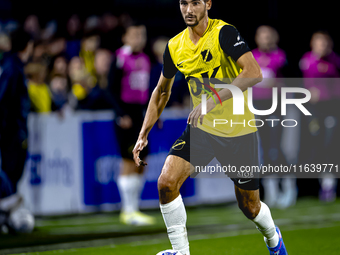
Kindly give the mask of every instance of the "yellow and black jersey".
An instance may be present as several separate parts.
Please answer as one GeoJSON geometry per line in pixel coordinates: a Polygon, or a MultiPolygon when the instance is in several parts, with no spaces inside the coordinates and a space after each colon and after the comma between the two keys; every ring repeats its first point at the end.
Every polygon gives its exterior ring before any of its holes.
{"type": "MultiPolygon", "coordinates": [[[[196,46],[189,37],[189,30],[186,29],[169,41],[164,53],[163,68],[162,72],[165,77],[170,79],[179,71],[185,75],[189,88],[194,108],[201,103],[201,94],[213,91],[209,87],[214,88],[215,84],[220,83],[230,83],[239,75],[242,70],[236,63],[239,57],[250,50],[248,46],[235,27],[221,20],[213,19],[209,19],[208,27],[196,46]]],[[[204,117],[203,125],[197,125],[200,129],[211,134],[224,137],[233,137],[245,135],[257,131],[257,128],[248,125],[248,121],[255,118],[248,108],[248,91],[243,91],[244,99],[244,115],[233,115],[233,98],[216,105],[217,106],[204,117]],[[214,125],[214,119],[222,119],[228,122],[225,124],[214,125]]],[[[217,92],[222,89],[216,89],[217,92]]]]}

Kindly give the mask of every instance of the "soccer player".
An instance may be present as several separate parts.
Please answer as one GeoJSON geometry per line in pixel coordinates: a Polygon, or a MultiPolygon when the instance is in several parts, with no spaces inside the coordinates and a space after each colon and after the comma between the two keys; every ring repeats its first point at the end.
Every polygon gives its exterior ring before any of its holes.
{"type": "MultiPolygon", "coordinates": [[[[310,43],[311,51],[304,54],[299,63],[304,78],[304,85],[311,93],[311,101],[307,106],[314,116],[307,119],[304,117],[305,122],[304,125],[309,132],[302,132],[301,146],[303,147],[303,156],[308,158],[303,159],[307,162],[337,162],[339,157],[337,152],[334,151],[339,141],[339,126],[338,121],[340,117],[339,112],[339,103],[340,91],[338,83],[333,81],[338,79],[326,79],[329,78],[340,78],[340,56],[333,51],[333,41],[329,34],[325,31],[318,31],[313,34],[310,43]],[[310,146],[311,143],[315,146],[310,146]]],[[[333,202],[336,198],[336,191],[337,181],[332,174],[324,175],[325,178],[320,179],[320,184],[319,199],[328,202],[333,202]]]]}
{"type": "MultiPolygon", "coordinates": [[[[244,40],[234,26],[228,24],[220,20],[209,19],[208,12],[211,8],[212,0],[179,0],[180,9],[187,28],[169,41],[164,53],[163,69],[157,86],[153,92],[138,140],[133,151],[135,163],[139,165],[145,163],[139,158],[139,154],[148,143],[147,137],[151,129],[159,117],[169,98],[175,74],[179,70],[186,76],[194,106],[193,111],[189,114],[187,127],[182,135],[172,147],[166,160],[158,181],[158,186],[160,201],[160,207],[173,250],[164,251],[158,254],[190,254],[186,226],[186,211],[179,190],[184,181],[189,177],[193,165],[207,165],[214,156],[218,159],[222,165],[258,165],[258,158],[256,128],[248,126],[239,126],[218,125],[214,128],[210,125],[214,118],[231,119],[235,122],[239,122],[243,119],[249,120],[254,117],[245,103],[245,115],[232,115],[233,96],[228,89],[219,89],[218,94],[223,104],[215,106],[214,99],[219,100],[216,94],[207,100],[207,115],[201,115],[201,96],[203,89],[197,89],[204,84],[199,82],[201,78],[209,76],[211,81],[215,82],[219,79],[228,78],[232,80],[232,85],[236,86],[243,91],[243,97],[247,98],[247,89],[262,80],[261,70],[244,40]]],[[[234,178],[235,192],[239,207],[246,217],[254,222],[259,231],[263,234],[265,242],[271,254],[287,254],[280,231],[274,224],[270,211],[267,205],[260,201],[259,194],[259,178],[241,179],[234,178]]],[[[216,86],[211,82],[209,86],[216,86]]]]}
{"type": "Polygon", "coordinates": [[[26,78],[24,72],[24,64],[32,54],[33,50],[33,42],[29,34],[20,28],[12,33],[11,38],[11,51],[4,54],[0,62],[0,144],[1,158],[0,181],[0,218],[4,219],[1,214],[5,213],[10,219],[12,215],[24,210],[26,212],[30,214],[27,210],[23,208],[23,202],[22,198],[17,191],[17,185],[23,173],[25,163],[27,154],[27,138],[28,134],[27,125],[27,119],[30,108],[30,102],[28,94],[26,78]]]}
{"type": "MultiPolygon", "coordinates": [[[[275,78],[282,77],[282,70],[287,63],[286,55],[284,51],[278,47],[279,35],[275,28],[263,25],[256,30],[255,40],[258,47],[251,52],[261,68],[264,80],[253,87],[253,96],[254,104],[256,109],[269,109],[272,103],[272,87],[276,85],[275,78]]],[[[296,178],[283,178],[281,182],[282,192],[279,189],[279,178],[264,178],[262,182],[264,189],[264,200],[269,207],[277,206],[280,208],[286,208],[295,204],[297,196],[296,182],[296,178]]],[[[287,163],[280,147],[281,143],[283,129],[281,125],[276,125],[273,127],[267,124],[259,129],[260,142],[262,150],[262,163],[273,165],[278,165],[287,163]]],[[[278,119],[280,109],[277,109],[274,113],[268,116],[258,116],[264,121],[267,119],[278,119]]]]}
{"type": "MultiPolygon", "coordinates": [[[[112,65],[109,76],[109,85],[112,93],[121,108],[126,114],[118,120],[118,125],[116,125],[117,138],[120,146],[122,161],[121,171],[117,181],[122,203],[122,208],[120,216],[120,221],[125,224],[132,225],[150,225],[154,223],[154,218],[144,214],[139,211],[139,200],[143,186],[143,176],[144,166],[135,167],[132,151],[135,145],[136,140],[143,121],[143,116],[149,96],[149,80],[151,65],[148,56],[143,52],[146,42],[146,27],[143,25],[133,25],[128,27],[123,37],[124,46],[117,50],[115,56],[115,60],[112,65]]],[[[146,157],[146,150],[141,156],[146,157]]]]}

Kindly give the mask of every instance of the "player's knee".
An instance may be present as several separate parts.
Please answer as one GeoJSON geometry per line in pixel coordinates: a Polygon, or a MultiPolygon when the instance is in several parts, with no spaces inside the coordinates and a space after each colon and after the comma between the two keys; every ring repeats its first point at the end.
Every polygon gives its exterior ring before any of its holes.
{"type": "Polygon", "coordinates": [[[259,204],[256,202],[242,202],[238,204],[240,209],[248,219],[253,220],[258,214],[260,210],[260,204],[259,204]]]}
{"type": "Polygon", "coordinates": [[[158,191],[161,193],[166,193],[171,192],[176,190],[177,183],[175,179],[170,176],[163,174],[161,174],[158,179],[158,191]]]}
{"type": "Polygon", "coordinates": [[[172,176],[170,175],[165,174],[161,174],[158,180],[158,187],[160,202],[163,204],[167,203],[173,200],[176,196],[178,192],[178,180],[172,176]]]}

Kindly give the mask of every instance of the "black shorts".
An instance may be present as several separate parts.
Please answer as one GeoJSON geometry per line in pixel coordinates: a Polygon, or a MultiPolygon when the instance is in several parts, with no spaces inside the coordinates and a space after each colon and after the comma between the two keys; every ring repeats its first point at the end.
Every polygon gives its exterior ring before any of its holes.
{"type": "Polygon", "coordinates": [[[198,128],[192,128],[188,124],[185,130],[172,146],[168,155],[175,155],[191,163],[194,167],[199,166],[207,166],[214,157],[220,162],[221,166],[231,167],[237,170],[235,173],[225,172],[231,179],[237,187],[246,190],[257,190],[259,187],[259,173],[253,173],[249,176],[246,172],[241,172],[249,165],[248,169],[254,166],[259,166],[258,145],[257,132],[237,137],[221,137],[213,135],[203,131],[198,128]]]}
{"type": "MultiPolygon", "coordinates": [[[[132,151],[138,138],[143,122],[144,117],[143,112],[143,108],[141,105],[131,104],[122,104],[121,106],[129,117],[131,118],[132,122],[132,127],[128,129],[123,129],[119,127],[117,123],[115,123],[115,129],[116,135],[120,150],[121,156],[125,159],[129,159],[133,160],[133,155],[132,151]]],[[[147,156],[148,152],[148,145],[140,152],[140,158],[143,159],[147,156]]]]}
{"type": "MultiPolygon", "coordinates": [[[[117,140],[119,145],[121,156],[122,158],[127,159],[133,160],[133,154],[132,152],[134,148],[138,138],[141,127],[141,125],[134,125],[130,128],[128,129],[124,129],[120,128],[117,124],[115,124],[115,128],[117,140]]],[[[146,146],[141,152],[140,154],[140,158],[143,159],[147,156],[148,152],[148,146],[146,146]]]]}

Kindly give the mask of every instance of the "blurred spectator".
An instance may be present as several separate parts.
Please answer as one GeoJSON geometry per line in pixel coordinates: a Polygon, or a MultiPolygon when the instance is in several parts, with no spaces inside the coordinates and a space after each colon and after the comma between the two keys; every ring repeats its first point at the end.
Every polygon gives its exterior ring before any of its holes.
{"type": "Polygon", "coordinates": [[[132,26],[134,22],[132,18],[129,14],[125,12],[126,13],[122,13],[119,17],[119,24],[124,30],[125,31],[131,26],[132,26]]]}
{"type": "Polygon", "coordinates": [[[2,55],[5,51],[6,52],[10,51],[11,48],[10,37],[3,33],[0,33],[0,60],[2,55]]]}
{"type": "Polygon", "coordinates": [[[253,91],[253,96],[257,103],[261,103],[268,102],[271,104],[272,94],[272,87],[278,84],[272,83],[276,81],[274,78],[282,77],[281,70],[287,63],[286,55],[284,51],[278,47],[279,38],[279,34],[273,27],[267,26],[261,26],[257,29],[255,37],[255,41],[258,47],[252,51],[255,58],[260,65],[264,81],[254,86],[253,91]]]}
{"type": "MultiPolygon", "coordinates": [[[[339,86],[338,79],[326,79],[329,78],[339,78],[340,56],[333,52],[333,40],[327,32],[320,31],[313,34],[310,45],[312,50],[304,54],[300,61],[300,68],[303,74],[305,87],[311,92],[311,98],[310,103],[306,105],[307,109],[312,113],[312,116],[303,118],[304,129],[310,132],[303,132],[301,136],[301,156],[304,162],[313,163],[325,163],[339,164],[336,148],[340,140],[339,127],[340,114],[339,113],[339,86]]],[[[336,197],[336,190],[337,180],[331,175],[320,180],[321,186],[319,194],[319,198],[324,201],[333,201],[336,197]]]]}
{"type": "Polygon", "coordinates": [[[60,109],[67,103],[68,99],[69,88],[68,87],[68,81],[66,77],[59,74],[55,74],[55,76],[51,79],[50,84],[50,88],[53,102],[58,110],[60,109]]]}
{"type": "Polygon", "coordinates": [[[24,28],[26,32],[30,34],[30,35],[34,40],[35,41],[39,41],[40,39],[41,34],[41,30],[38,18],[36,15],[29,15],[26,19],[24,23],[24,28]]]}
{"type": "MultiPolygon", "coordinates": [[[[285,52],[278,47],[279,35],[277,31],[272,27],[263,25],[256,30],[255,41],[258,47],[252,51],[254,56],[261,68],[264,80],[253,87],[253,95],[254,105],[256,109],[263,110],[270,109],[272,105],[272,88],[280,86],[275,78],[282,77],[281,70],[286,65],[287,61],[285,52]]],[[[281,192],[279,186],[280,179],[274,177],[262,179],[262,184],[264,188],[264,199],[269,206],[277,206],[281,208],[285,208],[295,204],[297,196],[296,179],[287,177],[281,180],[281,192]]],[[[261,164],[279,165],[287,163],[281,149],[282,132],[283,132],[282,126],[278,124],[273,127],[269,123],[259,129],[261,151],[261,164]]],[[[280,119],[280,106],[274,113],[268,116],[257,116],[265,122],[265,119],[280,119]]]]}
{"type": "Polygon", "coordinates": [[[0,20],[0,32],[8,35],[10,34],[19,28],[19,24],[18,21],[10,19],[8,20],[1,19],[3,20],[0,20]]]}
{"type": "Polygon", "coordinates": [[[29,34],[22,29],[19,29],[11,34],[11,51],[4,54],[0,62],[1,71],[0,82],[0,117],[1,121],[0,128],[0,142],[1,158],[0,181],[0,211],[4,211],[10,214],[13,214],[22,207],[22,198],[17,193],[17,185],[22,175],[26,158],[27,150],[27,138],[28,134],[27,125],[27,117],[29,112],[30,106],[26,84],[26,80],[24,72],[24,64],[29,58],[33,50],[33,43],[29,34]]]}
{"type": "Polygon", "coordinates": [[[83,29],[85,34],[91,33],[91,32],[95,31],[99,31],[101,26],[101,19],[97,16],[94,15],[89,17],[85,20],[84,28],[83,29]]]}
{"type": "Polygon", "coordinates": [[[66,48],[66,42],[65,38],[61,37],[56,37],[50,41],[47,47],[47,54],[52,58],[65,52],[66,48]]]}
{"type": "MultiPolygon", "coordinates": [[[[171,91],[171,96],[166,106],[167,107],[185,107],[190,108],[190,96],[186,81],[184,75],[180,72],[178,72],[175,77],[175,79],[171,91]]],[[[149,91],[150,93],[150,97],[154,89],[157,85],[159,78],[161,72],[163,67],[163,56],[166,45],[168,42],[169,38],[161,37],[154,42],[152,49],[157,61],[152,67],[150,75],[150,87],[149,91]]]]}
{"type": "MultiPolygon", "coordinates": [[[[144,169],[142,166],[137,168],[133,160],[132,152],[143,122],[145,108],[149,98],[149,81],[151,65],[149,58],[143,51],[147,41],[146,28],[144,25],[134,25],[127,28],[126,32],[122,38],[124,46],[117,50],[115,54],[115,60],[111,67],[109,78],[109,83],[110,89],[120,106],[128,116],[121,118],[119,124],[115,129],[120,148],[122,159],[123,157],[120,174],[117,181],[122,203],[120,221],[125,224],[147,225],[154,223],[154,219],[146,215],[139,212],[139,202],[142,186],[143,188],[143,173],[144,169]]],[[[147,148],[141,152],[140,158],[143,159],[147,154],[147,148]]]]}
{"type": "Polygon", "coordinates": [[[81,59],[82,59],[89,74],[91,74],[95,79],[96,77],[96,72],[94,64],[95,54],[95,53],[98,48],[100,44],[100,38],[97,32],[98,31],[94,31],[85,35],[81,43],[81,49],[79,55],[81,59]]]}
{"type": "Polygon", "coordinates": [[[110,51],[103,49],[99,49],[96,51],[94,64],[96,72],[98,84],[101,89],[106,89],[108,85],[108,76],[112,60],[112,55],[110,51]]]}
{"type": "Polygon", "coordinates": [[[34,49],[32,59],[33,62],[40,62],[46,60],[48,58],[47,53],[48,49],[48,45],[45,43],[36,43],[34,49]]]}
{"type": "Polygon", "coordinates": [[[72,86],[72,92],[78,101],[80,101],[86,98],[90,90],[94,87],[95,83],[95,82],[92,77],[92,76],[89,75],[81,58],[77,57],[73,57],[70,61],[68,69],[69,76],[71,80],[72,86]]]}
{"type": "Polygon", "coordinates": [[[69,76],[68,75],[67,71],[68,67],[68,62],[66,58],[62,55],[58,56],[57,56],[53,62],[52,70],[50,72],[50,77],[54,77],[55,75],[59,75],[65,77],[69,76]]]}
{"type": "MultiPolygon", "coordinates": [[[[105,82],[106,77],[100,78],[100,74],[98,80],[103,81],[102,88],[96,83],[97,79],[90,74],[86,69],[84,63],[81,58],[75,57],[71,59],[69,66],[69,73],[72,83],[72,93],[78,102],[74,103],[70,103],[77,109],[90,110],[113,109],[115,112],[117,117],[122,115],[122,110],[112,96],[105,87],[105,82]]],[[[105,67],[105,61],[99,63],[99,69],[102,73],[107,72],[108,66],[105,67]]],[[[110,65],[110,61],[107,61],[106,65],[110,65]]],[[[100,53],[98,56],[102,54],[100,53]]]]}
{"type": "Polygon", "coordinates": [[[25,72],[28,78],[28,92],[31,102],[32,110],[39,113],[47,113],[51,112],[52,108],[52,100],[50,91],[47,84],[45,82],[46,77],[47,73],[47,68],[44,64],[40,63],[29,63],[25,68],[25,72]]]}
{"type": "Polygon", "coordinates": [[[81,28],[81,22],[78,16],[78,15],[73,14],[70,18],[67,23],[67,34],[66,51],[66,55],[69,60],[75,56],[79,56],[80,48],[81,28]]]}
{"type": "Polygon", "coordinates": [[[41,35],[41,40],[43,41],[47,41],[51,39],[55,34],[57,30],[57,21],[55,20],[51,20],[51,21],[47,23],[44,29],[42,30],[41,35]]]}
{"type": "Polygon", "coordinates": [[[101,48],[104,48],[110,50],[111,52],[115,52],[122,45],[121,38],[122,34],[121,31],[118,26],[119,25],[119,21],[117,17],[110,13],[106,13],[102,16],[101,21],[101,33],[102,31],[101,40],[101,48]]]}

